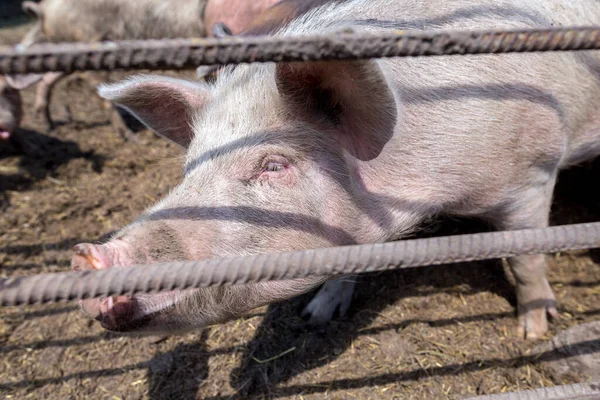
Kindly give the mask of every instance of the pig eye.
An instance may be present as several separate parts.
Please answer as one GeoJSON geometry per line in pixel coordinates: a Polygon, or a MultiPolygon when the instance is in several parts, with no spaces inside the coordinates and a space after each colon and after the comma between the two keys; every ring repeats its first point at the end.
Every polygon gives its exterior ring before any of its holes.
{"type": "Polygon", "coordinates": [[[281,171],[285,169],[285,165],[283,163],[275,161],[270,161],[265,165],[264,170],[266,172],[277,172],[281,171]]]}
{"type": "Polygon", "coordinates": [[[271,177],[272,178],[276,176],[279,177],[279,173],[285,173],[289,165],[289,161],[285,157],[277,155],[272,155],[265,158],[262,163],[261,167],[263,178],[271,177]]]}

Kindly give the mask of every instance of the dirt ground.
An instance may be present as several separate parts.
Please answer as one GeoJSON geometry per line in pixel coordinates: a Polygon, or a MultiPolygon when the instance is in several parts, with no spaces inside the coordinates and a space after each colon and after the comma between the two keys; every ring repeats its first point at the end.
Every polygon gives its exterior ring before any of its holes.
{"type": "MultiPolygon", "coordinates": [[[[79,313],[74,304],[0,309],[0,395],[7,399],[115,399],[344,398],[456,398],[584,381],[580,375],[554,376],[541,362],[558,356],[553,352],[535,356],[530,351],[542,341],[526,342],[514,335],[516,325],[513,289],[500,262],[493,261],[416,269],[361,277],[350,316],[318,329],[308,327],[297,315],[309,295],[261,310],[232,322],[184,336],[131,338],[109,334],[79,313]]],[[[138,143],[124,142],[112,130],[100,102],[81,78],[73,77],[59,84],[54,94],[52,113],[60,125],[49,134],[32,114],[33,90],[24,91],[25,117],[17,146],[0,146],[0,276],[5,277],[68,270],[72,245],[84,241],[96,241],[134,219],[139,213],[179,182],[181,150],[145,130],[138,132],[138,143]],[[65,104],[71,109],[72,121],[66,121],[65,104]]],[[[559,300],[560,320],[552,322],[550,335],[569,327],[600,318],[600,252],[583,251],[557,255],[549,277],[559,300]]],[[[600,191],[592,190],[600,174],[600,161],[562,173],[553,214],[553,225],[600,220],[600,191]]],[[[0,32],[0,44],[15,43],[28,25],[5,23],[0,32]]],[[[475,229],[465,221],[445,221],[439,234],[458,233],[475,229]]]]}

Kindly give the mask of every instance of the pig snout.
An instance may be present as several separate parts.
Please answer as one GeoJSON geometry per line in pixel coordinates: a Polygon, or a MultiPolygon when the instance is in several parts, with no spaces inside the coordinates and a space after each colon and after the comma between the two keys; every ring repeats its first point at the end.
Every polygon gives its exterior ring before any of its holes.
{"type": "MultiPolygon", "coordinates": [[[[7,119],[4,119],[0,116],[0,141],[2,141],[10,139],[13,133],[16,128],[16,123],[13,118],[12,119],[10,115],[7,119]]],[[[2,109],[1,111],[0,109],[0,114],[1,114],[2,109]]]]}
{"type": "Polygon", "coordinates": [[[135,263],[130,254],[129,245],[118,239],[102,245],[96,245],[87,243],[79,244],[73,247],[73,252],[72,267],[76,270],[87,270],[91,269],[98,270],[115,267],[124,267],[135,263]]]}
{"type": "Polygon", "coordinates": [[[100,247],[95,245],[85,243],[76,245],[73,249],[74,255],[72,261],[72,268],[75,270],[83,270],[92,269],[97,270],[104,269],[109,267],[108,261],[100,247]]]}
{"type": "Polygon", "coordinates": [[[6,128],[5,127],[3,121],[0,120],[0,140],[6,140],[10,138],[10,131],[6,128]]]}
{"type": "MultiPolygon", "coordinates": [[[[198,296],[199,289],[186,289],[188,290],[169,291],[152,294],[143,294],[113,296],[105,298],[84,299],[79,301],[80,308],[87,316],[100,322],[101,326],[110,331],[124,333],[141,333],[145,331],[161,332],[169,329],[169,321],[165,321],[164,314],[173,313],[178,314],[185,313],[191,296],[198,296]]],[[[160,251],[153,247],[148,247],[145,241],[138,241],[135,234],[126,240],[115,238],[108,242],[100,245],[85,243],[74,245],[71,266],[74,271],[94,271],[112,268],[125,268],[135,265],[154,263],[169,260],[183,259],[180,249],[175,249],[167,244],[158,246],[160,251]]],[[[160,223],[155,228],[142,229],[141,234],[150,235],[156,240],[161,235],[157,232],[165,232],[166,227],[160,223]]]]}
{"type": "MultiPolygon", "coordinates": [[[[111,297],[80,300],[79,305],[83,312],[88,316],[100,322],[103,327],[108,330],[118,332],[134,331],[146,325],[155,313],[177,302],[182,296],[191,290],[178,292],[164,292],[152,295],[116,296],[111,297]]],[[[115,240],[102,245],[97,245],[85,243],[74,246],[73,250],[72,269],[79,271],[125,267],[136,263],[130,256],[129,245],[119,240],[115,240]]]]}
{"type": "MultiPolygon", "coordinates": [[[[152,294],[138,294],[131,296],[114,296],[106,298],[86,299],[79,302],[80,308],[87,316],[100,322],[103,328],[113,332],[139,334],[151,333],[182,332],[226,321],[240,314],[265,304],[286,299],[307,291],[323,283],[323,278],[308,278],[290,281],[266,282],[252,284],[169,291],[152,294]]],[[[114,239],[108,243],[97,245],[85,243],[73,246],[72,269],[79,271],[100,270],[111,268],[124,268],[136,264],[152,263],[166,260],[155,258],[156,252],[141,243],[129,240],[114,239]]],[[[166,257],[171,258],[167,250],[166,257]]]]}
{"type": "MultiPolygon", "coordinates": [[[[100,322],[104,328],[111,330],[117,330],[124,323],[131,320],[135,313],[135,298],[128,296],[113,296],[108,298],[80,300],[79,304],[84,313],[100,322]]],[[[115,248],[117,246],[102,246],[85,243],[76,245],[73,249],[72,268],[77,271],[92,270],[100,270],[112,267],[116,265],[115,261],[122,261],[124,257],[119,257],[119,250],[115,248]]]]}

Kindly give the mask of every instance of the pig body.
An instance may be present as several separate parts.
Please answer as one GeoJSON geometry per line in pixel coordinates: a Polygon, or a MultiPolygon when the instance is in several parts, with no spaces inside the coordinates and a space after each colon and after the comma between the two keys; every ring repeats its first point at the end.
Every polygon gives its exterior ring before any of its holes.
{"type": "Polygon", "coordinates": [[[22,44],[26,46],[38,42],[65,42],[82,41],[87,42],[113,40],[174,38],[183,37],[204,37],[206,33],[203,16],[206,0],[138,0],[134,1],[112,0],[43,0],[38,3],[24,1],[24,10],[38,18],[33,29],[29,31],[22,44]]]}
{"type": "MultiPolygon", "coordinates": [[[[100,269],[152,262],[223,257],[401,239],[426,219],[442,214],[483,218],[502,230],[546,227],[558,170],[600,153],[600,56],[599,52],[566,52],[243,65],[224,67],[213,85],[155,76],[142,76],[100,89],[101,95],[126,107],[155,131],[187,148],[183,181],[172,192],[103,245],[76,245],[72,264],[75,269],[100,269]]],[[[311,10],[279,32],[284,35],[323,33],[350,27],[358,32],[394,29],[478,29],[600,24],[600,2],[589,0],[568,3],[551,0],[460,0],[449,2],[442,0],[351,0],[311,10]]],[[[292,297],[322,284],[322,279],[306,279],[84,301],[81,307],[110,330],[135,333],[182,330],[222,322],[258,306],[292,297]]],[[[547,332],[547,314],[556,315],[555,298],[546,276],[546,258],[542,255],[516,257],[509,260],[517,282],[519,333],[531,339],[547,332]]],[[[354,283],[346,280],[329,280],[304,310],[317,322],[330,318],[338,308],[342,314],[348,307],[354,283]]]]}
{"type": "Polygon", "coordinates": [[[22,115],[22,103],[19,91],[11,85],[9,81],[4,77],[0,75],[0,142],[11,138],[14,132],[19,126],[22,115]]]}
{"type": "MultiPolygon", "coordinates": [[[[348,0],[281,0],[274,4],[263,12],[259,14],[246,26],[239,33],[246,36],[253,36],[271,34],[279,30],[293,20],[316,8],[321,7],[329,3],[333,3],[340,4],[348,0]]],[[[233,30],[233,34],[237,33],[233,30]]]]}

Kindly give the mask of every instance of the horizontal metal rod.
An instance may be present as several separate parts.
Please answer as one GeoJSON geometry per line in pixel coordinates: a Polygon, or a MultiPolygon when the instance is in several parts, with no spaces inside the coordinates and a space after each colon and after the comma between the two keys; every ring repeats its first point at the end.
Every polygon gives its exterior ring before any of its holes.
{"type": "Polygon", "coordinates": [[[464,400],[596,400],[600,399],[600,381],[583,383],[546,387],[530,390],[526,390],[515,392],[470,397],[464,400]]]}
{"type": "Polygon", "coordinates": [[[359,273],[507,257],[526,254],[535,254],[600,247],[600,223],[593,223],[569,225],[546,228],[472,234],[409,240],[378,244],[368,244],[218,259],[209,259],[185,262],[173,262],[91,271],[80,271],[11,278],[0,281],[0,306],[9,306],[111,296],[205,287],[214,285],[239,284],[272,280],[286,280],[314,276],[330,276],[359,273]]]}
{"type": "Polygon", "coordinates": [[[360,59],[386,57],[407,57],[494,53],[590,50],[600,49],[600,27],[561,28],[505,30],[467,31],[406,31],[392,30],[380,33],[364,32],[341,32],[327,35],[230,37],[218,39],[206,38],[120,41],[116,42],[36,44],[26,48],[12,47],[0,48],[0,74],[42,73],[54,71],[69,72],[89,70],[139,69],[152,70],[177,69],[194,69],[201,65],[232,64],[266,62],[360,59]]]}

